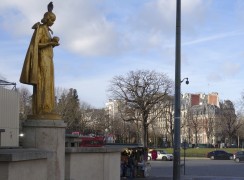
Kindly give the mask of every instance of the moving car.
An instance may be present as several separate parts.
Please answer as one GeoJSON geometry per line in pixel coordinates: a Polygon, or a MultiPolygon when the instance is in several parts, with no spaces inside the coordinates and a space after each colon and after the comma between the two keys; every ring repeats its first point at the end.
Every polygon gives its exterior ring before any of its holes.
{"type": "MultiPolygon", "coordinates": [[[[157,150],[157,160],[170,161],[174,160],[173,159],[173,155],[168,153],[164,150],[157,150]]],[[[148,160],[152,160],[152,156],[151,151],[149,151],[148,156],[148,160]]]]}
{"type": "Polygon", "coordinates": [[[207,157],[213,160],[217,159],[220,160],[228,160],[233,159],[233,154],[231,153],[229,153],[223,150],[214,150],[216,151],[212,151],[208,153],[207,152],[207,157]]]}
{"type": "Polygon", "coordinates": [[[236,151],[238,152],[234,153],[233,160],[236,162],[244,161],[244,151],[236,151]]]}

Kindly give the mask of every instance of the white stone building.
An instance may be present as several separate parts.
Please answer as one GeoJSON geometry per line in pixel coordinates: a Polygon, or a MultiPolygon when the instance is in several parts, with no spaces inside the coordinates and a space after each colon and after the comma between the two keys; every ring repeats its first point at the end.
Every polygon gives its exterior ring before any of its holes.
{"type": "MultiPolygon", "coordinates": [[[[201,93],[197,93],[193,94],[189,93],[183,94],[181,100],[181,140],[182,142],[186,140],[187,142],[192,143],[205,144],[209,143],[214,144],[217,142],[217,138],[215,137],[216,131],[214,127],[216,122],[219,117],[218,115],[219,111],[219,100],[218,93],[214,92],[214,93],[205,94],[201,93]],[[191,110],[196,113],[191,117],[199,120],[198,125],[198,132],[193,132],[193,128],[189,122],[189,116],[191,110]],[[208,129],[209,125],[209,130],[208,129]]],[[[163,111],[162,115],[157,117],[157,118],[151,126],[150,124],[149,131],[153,131],[153,134],[167,142],[172,145],[173,136],[174,120],[174,102],[173,97],[171,100],[166,102],[167,105],[164,104],[163,111]]],[[[118,108],[121,101],[117,100],[110,100],[106,105],[106,111],[108,112],[109,116],[114,118],[118,112],[118,108]]],[[[151,141],[154,141],[154,138],[151,138],[151,141]]],[[[152,113],[151,116],[155,116],[152,113]]]]}
{"type": "Polygon", "coordinates": [[[0,146],[19,146],[19,95],[17,91],[15,90],[10,90],[0,86],[0,131],[2,131],[0,137],[0,146]]]}

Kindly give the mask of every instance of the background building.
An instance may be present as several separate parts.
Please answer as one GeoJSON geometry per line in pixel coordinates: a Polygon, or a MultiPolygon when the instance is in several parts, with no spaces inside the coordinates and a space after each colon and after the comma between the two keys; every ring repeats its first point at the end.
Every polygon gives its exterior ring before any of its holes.
{"type": "Polygon", "coordinates": [[[197,93],[193,94],[187,93],[182,96],[182,119],[181,117],[182,123],[182,141],[186,141],[192,144],[204,144],[213,145],[217,144],[217,137],[216,139],[217,131],[217,125],[219,121],[220,117],[220,110],[218,93],[214,92],[214,93],[205,94],[201,93],[197,93]]]}
{"type": "MultiPolygon", "coordinates": [[[[230,143],[230,139],[234,139],[234,130],[237,130],[239,126],[237,124],[234,105],[230,111],[227,101],[221,102],[220,103],[218,93],[214,92],[209,94],[199,93],[193,93],[195,94],[188,93],[182,94],[181,101],[181,142],[185,141],[196,146],[218,146],[222,143],[230,143]],[[227,129],[229,121],[233,122],[233,127],[227,129]],[[233,132],[230,130],[234,129],[233,132]]],[[[154,146],[166,147],[173,146],[174,126],[174,97],[169,97],[157,106],[150,112],[148,121],[150,124],[148,127],[149,141],[149,145],[154,146]]],[[[110,100],[106,105],[106,112],[113,121],[122,121],[121,127],[124,133],[121,133],[121,136],[127,136],[128,142],[135,142],[131,140],[133,132],[136,133],[137,141],[141,135],[140,121],[128,122],[123,122],[123,118],[120,118],[122,109],[119,108],[123,105],[126,106],[126,104],[118,100],[110,100]],[[135,122],[137,123],[135,127],[135,122]]],[[[137,114],[135,111],[134,113],[135,117],[137,114]]]]}
{"type": "Polygon", "coordinates": [[[2,129],[3,133],[2,131],[0,138],[1,142],[0,146],[19,146],[19,97],[18,92],[14,89],[15,90],[10,90],[0,86],[0,132],[2,129]]]}

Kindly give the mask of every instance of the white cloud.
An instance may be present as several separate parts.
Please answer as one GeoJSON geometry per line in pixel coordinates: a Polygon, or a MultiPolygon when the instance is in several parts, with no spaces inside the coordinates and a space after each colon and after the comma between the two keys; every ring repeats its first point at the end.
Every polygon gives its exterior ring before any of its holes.
{"type": "MultiPolygon", "coordinates": [[[[84,56],[97,56],[114,55],[121,52],[133,49],[146,52],[156,48],[162,49],[164,45],[173,42],[175,26],[175,1],[159,0],[147,2],[137,10],[135,9],[133,16],[129,17],[132,14],[123,14],[121,19],[127,19],[127,21],[118,21],[123,24],[116,24],[116,20],[108,18],[110,13],[116,14],[116,12],[102,8],[103,3],[108,2],[104,0],[81,1],[54,1],[54,9],[57,19],[53,28],[55,35],[60,36],[60,41],[62,45],[71,51],[84,56]]],[[[31,26],[35,23],[41,20],[43,15],[46,11],[46,8],[49,1],[43,1],[37,2],[29,0],[20,1],[16,0],[10,1],[4,0],[0,7],[7,10],[2,13],[3,21],[3,26],[7,29],[18,35],[32,34],[31,26]]],[[[184,20],[184,29],[191,29],[198,24],[199,19],[203,19],[203,15],[210,0],[193,0],[184,0],[182,3],[182,16],[184,20]]],[[[117,13],[121,16],[120,12],[117,13]]]]}
{"type": "MultiPolygon", "coordinates": [[[[166,73],[174,80],[175,46],[175,27],[176,1],[170,0],[156,0],[152,1],[142,0],[125,0],[121,1],[107,0],[72,0],[60,1],[53,1],[54,9],[57,19],[52,29],[55,36],[59,36],[61,45],[55,49],[55,60],[56,85],[67,88],[77,88],[81,100],[100,106],[104,103],[107,80],[116,75],[122,75],[131,70],[148,69],[166,73]]],[[[238,5],[236,0],[232,2],[227,1],[199,0],[181,0],[182,10],[182,50],[181,54],[182,64],[182,77],[189,77],[190,82],[188,86],[183,86],[184,90],[191,92],[198,91],[205,92],[211,87],[210,90],[225,92],[222,87],[228,87],[230,81],[235,81],[241,90],[243,73],[241,71],[243,64],[242,44],[241,38],[243,34],[241,17],[237,17],[235,13],[217,14],[225,11],[232,12],[233,7],[223,5],[233,4],[238,5]],[[234,24],[233,19],[241,23],[234,24]],[[208,86],[209,82],[215,86],[208,86]]],[[[8,81],[18,82],[20,73],[27,48],[33,31],[31,28],[33,24],[41,20],[47,9],[47,4],[51,1],[15,0],[1,0],[0,7],[0,29],[1,33],[0,56],[0,75],[6,77],[8,81]]],[[[244,5],[243,1],[238,2],[244,5]]]]}
{"type": "Polygon", "coordinates": [[[118,51],[117,47],[118,37],[116,30],[112,22],[109,22],[106,18],[104,12],[99,9],[99,5],[104,1],[76,1],[75,3],[71,2],[67,3],[65,2],[61,3],[62,8],[57,11],[57,15],[58,19],[55,25],[57,30],[56,33],[60,35],[63,45],[69,49],[69,50],[85,56],[92,56],[113,54],[118,51]],[[76,13],[70,13],[74,11],[76,13]]]}
{"type": "Polygon", "coordinates": [[[0,14],[2,18],[2,26],[9,31],[17,35],[25,35],[31,33],[31,28],[34,22],[41,20],[41,19],[43,15],[47,10],[47,4],[50,2],[40,1],[36,2],[36,1],[29,0],[25,0],[21,1],[15,0],[7,1],[9,0],[2,0],[0,6],[0,14]]]}
{"type": "Polygon", "coordinates": [[[244,34],[244,32],[243,31],[235,30],[236,31],[228,32],[220,33],[213,35],[208,36],[199,38],[195,38],[194,40],[182,43],[184,44],[182,45],[192,45],[200,43],[204,43],[210,41],[218,40],[230,37],[239,36],[244,34]]]}

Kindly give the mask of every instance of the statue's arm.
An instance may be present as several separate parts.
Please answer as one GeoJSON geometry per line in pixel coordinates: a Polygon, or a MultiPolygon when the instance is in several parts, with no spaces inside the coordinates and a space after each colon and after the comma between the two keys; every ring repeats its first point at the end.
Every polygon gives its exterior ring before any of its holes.
{"type": "Polygon", "coordinates": [[[58,42],[50,41],[51,42],[43,43],[39,43],[38,46],[40,49],[50,46],[56,47],[54,46],[59,46],[59,43],[58,42]]]}
{"type": "Polygon", "coordinates": [[[37,39],[38,43],[38,48],[40,49],[45,48],[49,46],[56,47],[54,46],[59,46],[59,39],[58,37],[54,37],[51,39],[49,39],[49,34],[45,29],[45,27],[44,29],[45,25],[41,25],[39,24],[37,31],[38,41],[37,39]],[[58,38],[58,40],[54,39],[57,38],[58,38]],[[48,38],[49,40],[47,41],[48,38]]]}

